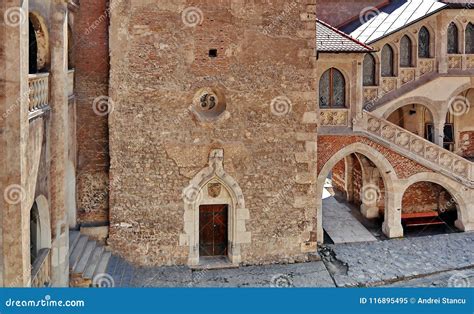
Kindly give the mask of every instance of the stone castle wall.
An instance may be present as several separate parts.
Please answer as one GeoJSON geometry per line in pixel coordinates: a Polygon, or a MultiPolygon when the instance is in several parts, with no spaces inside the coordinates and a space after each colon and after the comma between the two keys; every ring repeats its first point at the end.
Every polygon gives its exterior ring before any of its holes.
{"type": "Polygon", "coordinates": [[[241,249],[242,263],[251,264],[304,260],[309,249],[315,250],[315,239],[310,239],[315,226],[316,209],[314,203],[304,201],[315,197],[311,186],[315,181],[315,119],[303,119],[305,112],[315,111],[315,81],[311,79],[315,60],[315,0],[293,2],[283,1],[239,2],[227,0],[219,1],[160,1],[126,2],[112,1],[110,52],[111,56],[110,95],[115,108],[109,117],[111,166],[110,173],[110,232],[109,243],[114,250],[131,261],[145,265],[186,264],[190,249],[180,237],[185,229],[183,190],[194,176],[207,166],[211,149],[224,149],[224,170],[240,185],[248,212],[245,229],[252,237],[241,249]],[[220,113],[208,119],[199,112],[200,92],[207,88],[217,94],[220,113]]]}

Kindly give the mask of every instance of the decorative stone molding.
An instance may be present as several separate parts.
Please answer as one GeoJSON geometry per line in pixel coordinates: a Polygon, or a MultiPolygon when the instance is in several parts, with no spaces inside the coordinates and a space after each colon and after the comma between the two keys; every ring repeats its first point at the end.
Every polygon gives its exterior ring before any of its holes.
{"type": "Polygon", "coordinates": [[[474,67],[474,55],[467,55],[466,58],[466,67],[469,69],[473,69],[474,67]]]}
{"type": "Polygon", "coordinates": [[[348,126],[348,122],[349,110],[347,109],[321,109],[320,112],[320,122],[321,126],[348,126]]]}
{"type": "Polygon", "coordinates": [[[462,55],[451,55],[449,56],[448,57],[448,65],[449,69],[461,69],[462,67],[462,55]]]}
{"type": "Polygon", "coordinates": [[[377,99],[379,95],[378,91],[378,87],[365,87],[363,88],[364,102],[365,104],[369,103],[373,101],[377,100],[377,99]]]}
{"type": "Polygon", "coordinates": [[[404,68],[400,70],[400,76],[401,84],[405,84],[415,79],[415,68],[404,68]]]}
{"type": "Polygon", "coordinates": [[[418,63],[418,67],[420,75],[423,75],[434,71],[435,60],[433,59],[420,59],[418,63]]]}
{"type": "Polygon", "coordinates": [[[382,79],[382,89],[384,93],[387,93],[396,89],[397,85],[397,79],[398,78],[394,77],[389,78],[387,77],[382,79]]]}
{"type": "Polygon", "coordinates": [[[209,166],[201,171],[192,179],[187,187],[183,189],[184,213],[184,233],[180,235],[179,242],[181,246],[189,246],[189,250],[188,265],[199,265],[199,205],[225,204],[229,206],[228,219],[228,254],[230,261],[234,264],[239,264],[241,261],[241,244],[247,243],[251,243],[251,233],[246,230],[246,221],[251,218],[249,211],[245,206],[244,196],[240,187],[236,181],[229,175],[225,171],[223,167],[224,153],[223,149],[215,149],[210,152],[209,159],[209,166]]]}
{"type": "Polygon", "coordinates": [[[390,146],[395,146],[408,151],[412,154],[421,158],[436,166],[434,170],[437,168],[445,170],[446,174],[460,178],[466,182],[472,184],[474,167],[473,163],[456,154],[449,151],[433,143],[383,119],[381,119],[365,111],[363,114],[367,120],[367,124],[365,130],[370,134],[386,142],[390,142],[390,146]]]}

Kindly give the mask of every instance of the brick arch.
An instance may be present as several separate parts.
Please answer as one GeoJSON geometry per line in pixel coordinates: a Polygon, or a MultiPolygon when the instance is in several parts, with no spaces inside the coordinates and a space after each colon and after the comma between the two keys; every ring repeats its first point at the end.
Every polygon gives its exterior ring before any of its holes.
{"type": "MultiPolygon", "coordinates": [[[[395,183],[398,179],[394,168],[393,167],[383,154],[368,145],[358,142],[344,147],[336,153],[323,165],[318,174],[316,189],[317,230],[318,243],[323,241],[322,213],[322,195],[325,181],[331,170],[339,161],[352,154],[359,154],[370,160],[379,170],[384,182],[385,189],[392,192],[395,188],[395,183]]],[[[385,204],[385,212],[384,231],[389,236],[395,234],[397,236],[401,236],[401,222],[391,218],[397,217],[397,213],[392,212],[396,209],[396,201],[392,193],[386,193],[385,204]],[[397,233],[389,230],[391,230],[398,229],[397,233]]]]}
{"type": "Polygon", "coordinates": [[[450,179],[441,174],[433,172],[422,172],[414,175],[405,180],[400,190],[402,197],[408,189],[408,188],[417,183],[422,182],[428,182],[437,184],[448,191],[457,204],[457,220],[455,224],[457,228],[464,231],[466,228],[474,219],[468,208],[469,201],[466,200],[467,194],[472,193],[472,191],[461,184],[450,179]]]}

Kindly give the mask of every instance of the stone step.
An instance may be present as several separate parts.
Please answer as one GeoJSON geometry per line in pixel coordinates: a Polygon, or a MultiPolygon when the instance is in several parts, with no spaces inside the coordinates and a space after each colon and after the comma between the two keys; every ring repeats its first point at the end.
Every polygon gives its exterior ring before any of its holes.
{"type": "Polygon", "coordinates": [[[73,270],[73,273],[79,274],[83,273],[86,267],[94,249],[95,249],[97,245],[96,241],[90,240],[87,244],[85,249],[76,266],[73,270]]]}
{"type": "Polygon", "coordinates": [[[97,267],[94,274],[94,277],[98,275],[100,275],[106,273],[107,267],[108,264],[111,256],[111,252],[105,251],[104,251],[101,257],[97,267]]]}
{"type": "Polygon", "coordinates": [[[80,237],[80,232],[78,231],[70,231],[69,234],[69,255],[71,255],[74,248],[78,241],[80,237]]]}
{"type": "Polygon", "coordinates": [[[101,257],[104,251],[104,247],[102,246],[96,246],[96,247],[93,251],[92,255],[89,260],[87,265],[83,273],[83,277],[87,279],[92,279],[96,270],[101,259],[101,257]]]}
{"type": "Polygon", "coordinates": [[[75,268],[87,244],[89,240],[88,236],[81,235],[78,241],[69,257],[69,266],[71,270],[75,268]]]}

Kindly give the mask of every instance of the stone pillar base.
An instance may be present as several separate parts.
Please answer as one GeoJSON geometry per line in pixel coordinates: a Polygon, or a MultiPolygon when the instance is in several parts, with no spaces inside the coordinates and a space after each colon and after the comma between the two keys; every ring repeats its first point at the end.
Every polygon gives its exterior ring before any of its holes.
{"type": "Polygon", "coordinates": [[[456,228],[460,229],[462,231],[467,232],[474,231],[474,223],[464,223],[460,220],[456,220],[455,223],[456,228]]]}
{"type": "Polygon", "coordinates": [[[383,233],[388,237],[391,238],[399,238],[403,237],[403,228],[401,224],[393,225],[391,226],[384,222],[382,228],[383,233]]]}
{"type": "Polygon", "coordinates": [[[361,207],[361,212],[364,217],[370,219],[379,217],[379,210],[377,206],[375,205],[370,205],[362,204],[361,207]]]}

